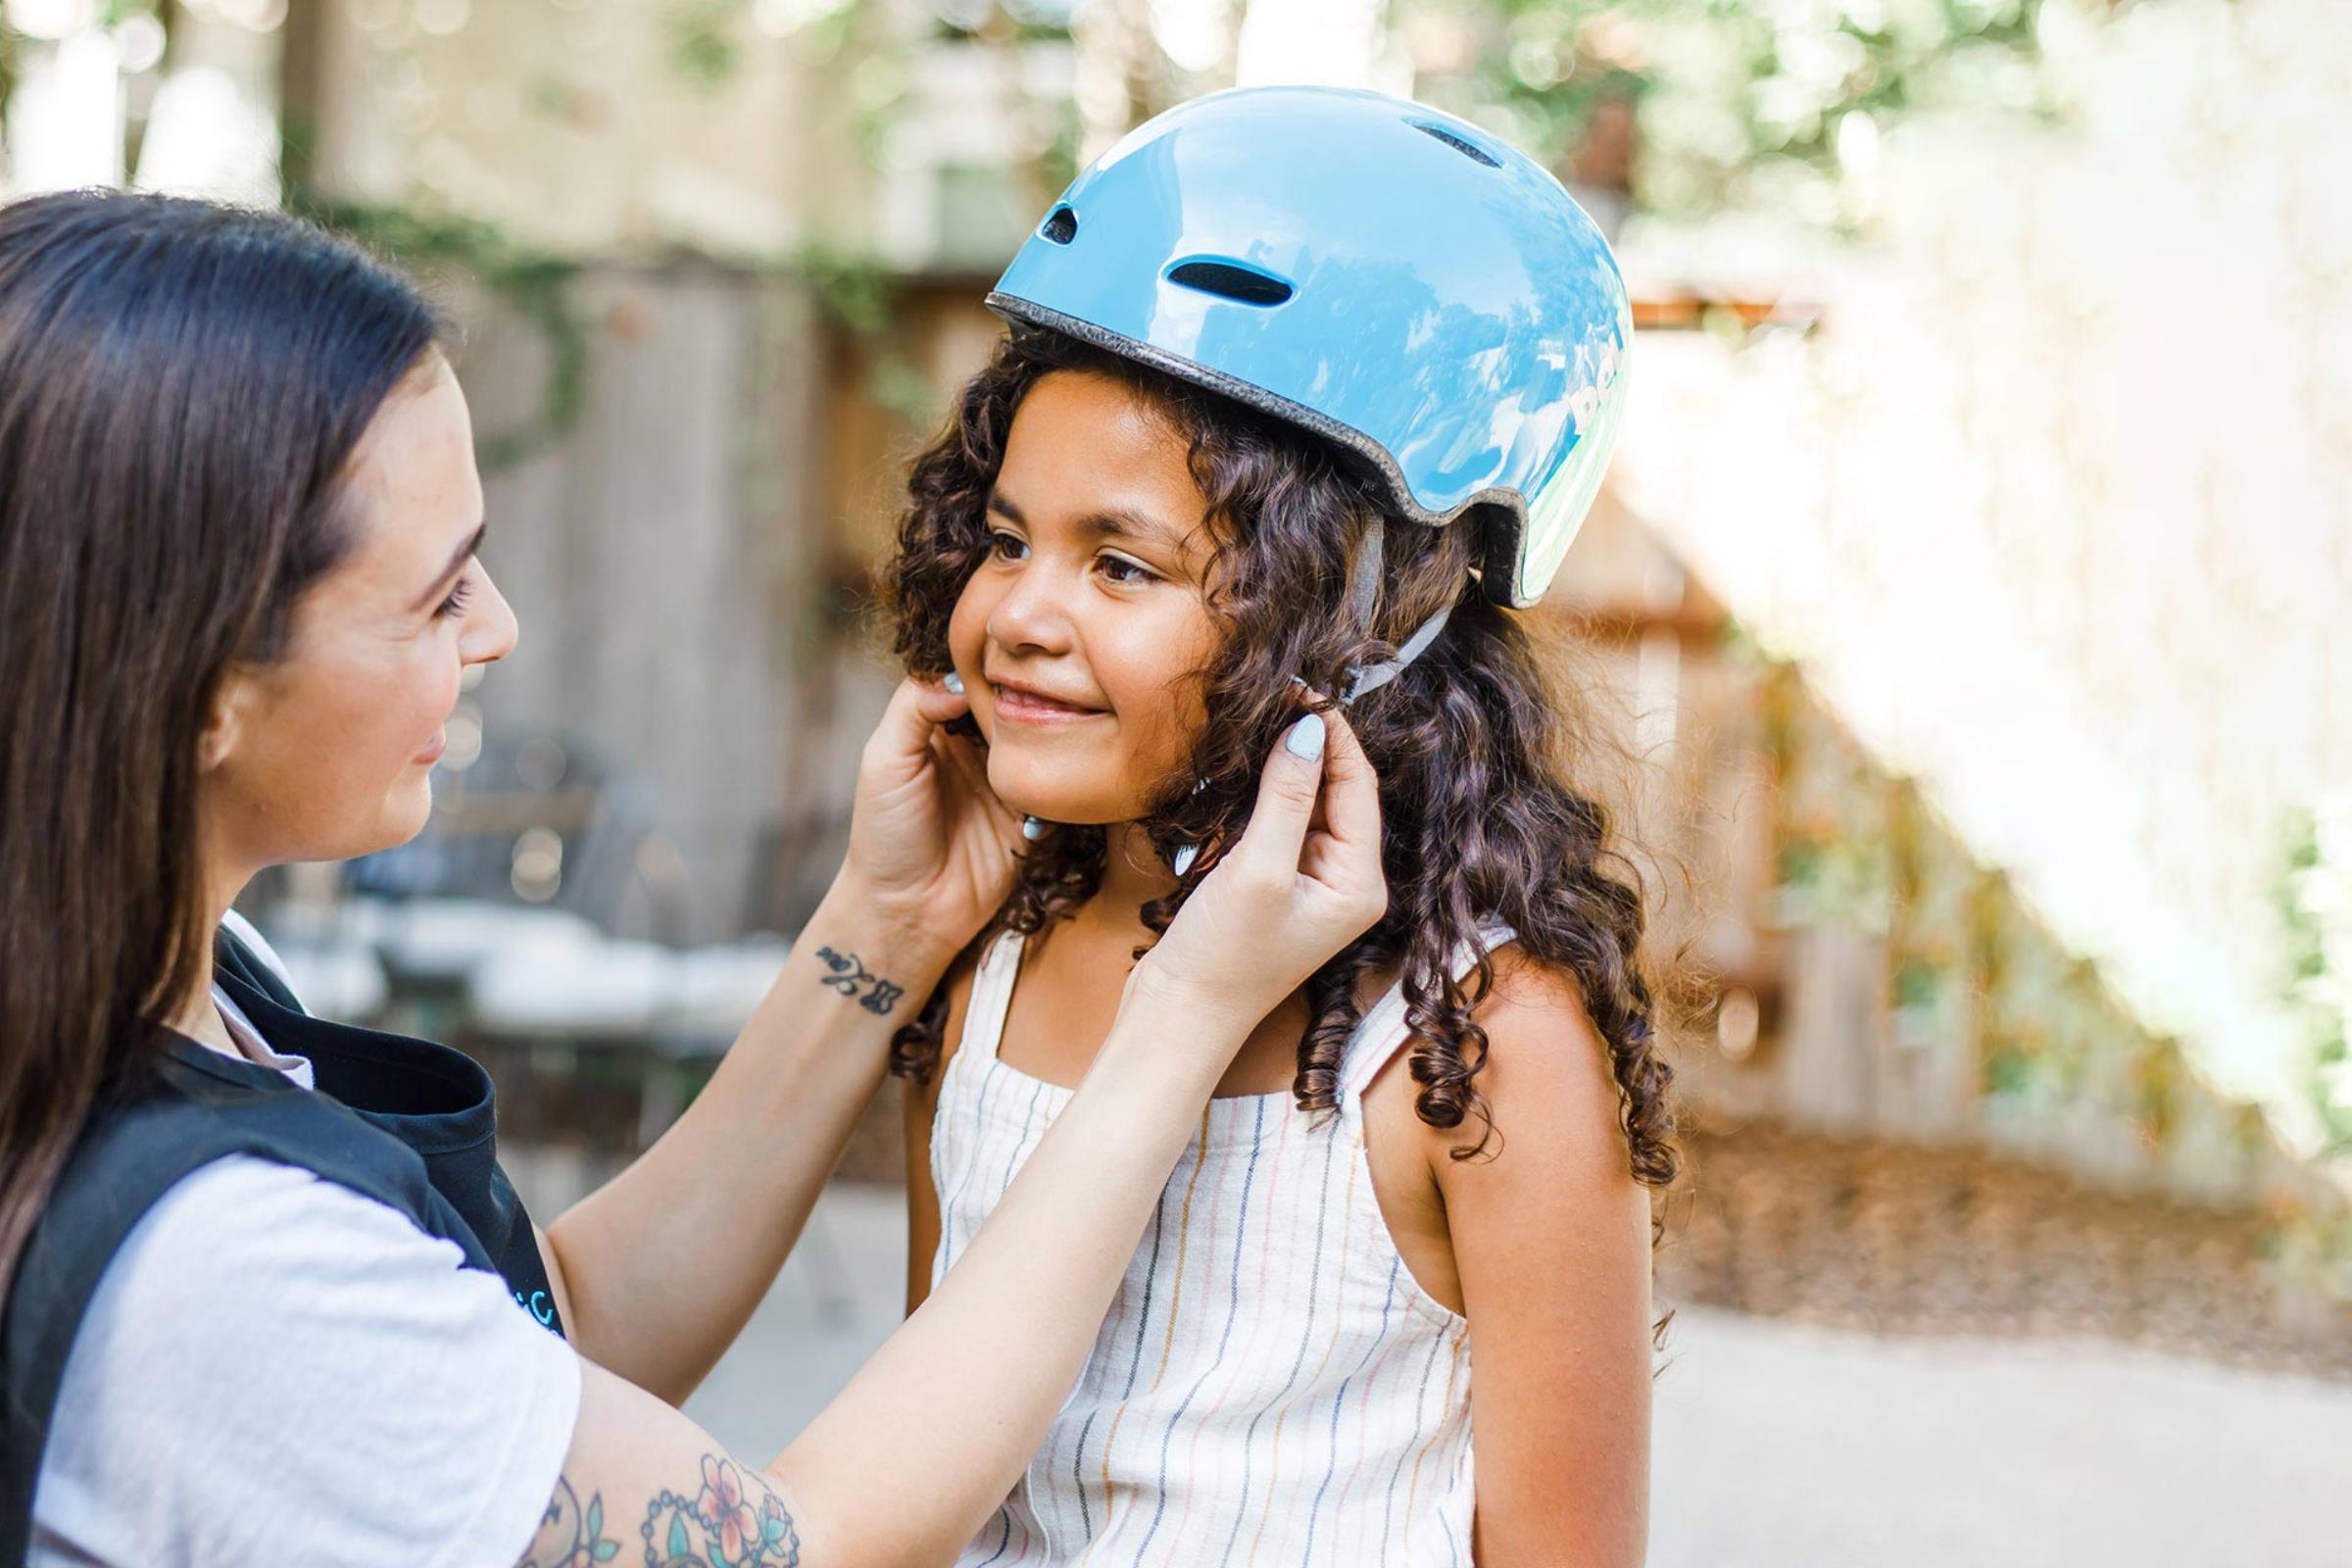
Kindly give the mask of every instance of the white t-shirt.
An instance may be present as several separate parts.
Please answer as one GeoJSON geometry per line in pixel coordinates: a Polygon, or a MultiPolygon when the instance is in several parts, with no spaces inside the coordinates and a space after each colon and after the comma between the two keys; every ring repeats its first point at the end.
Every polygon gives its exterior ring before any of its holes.
{"type": "MultiPolygon", "coordinates": [[[[578,1415],[581,1377],[574,1351],[519,1309],[499,1277],[464,1267],[459,1247],[421,1232],[402,1213],[298,1168],[252,1156],[228,1156],[184,1179],[141,1219],[106,1270],[71,1352],[36,1490],[29,1567],[243,1568],[275,1563],[360,1568],[508,1568],[527,1549],[556,1487],[578,1415]]],[[[270,1055],[268,1063],[307,1084],[308,1060],[270,1055]]],[[[231,1007],[232,1037],[251,1033],[231,1007]]]]}

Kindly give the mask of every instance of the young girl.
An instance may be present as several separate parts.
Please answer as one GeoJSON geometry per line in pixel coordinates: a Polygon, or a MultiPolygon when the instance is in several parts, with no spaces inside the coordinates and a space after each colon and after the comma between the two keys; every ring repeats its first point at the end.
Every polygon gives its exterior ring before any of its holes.
{"type": "Polygon", "coordinates": [[[1120,1004],[1125,976],[1245,823],[1257,763],[1298,709],[1343,701],[1380,781],[1390,910],[1254,1032],[1218,1087],[1048,1444],[961,1564],[1636,1564],[1643,1553],[1651,1336],[1649,1191],[1674,1177],[1667,1087],[1638,958],[1643,905],[1595,806],[1562,781],[1566,734],[1518,615],[1547,585],[1605,465],[1628,325],[1622,285],[1597,234],[1549,175],[1468,124],[1372,94],[1266,88],[1200,99],[1142,128],[1080,177],[990,296],[1015,331],[964,392],[951,429],[916,462],[892,574],[898,650],[912,671],[962,682],[995,787],[1035,841],[1010,901],[895,1047],[909,1089],[910,1306],[958,1256],[1086,1071],[1120,1004]]]}

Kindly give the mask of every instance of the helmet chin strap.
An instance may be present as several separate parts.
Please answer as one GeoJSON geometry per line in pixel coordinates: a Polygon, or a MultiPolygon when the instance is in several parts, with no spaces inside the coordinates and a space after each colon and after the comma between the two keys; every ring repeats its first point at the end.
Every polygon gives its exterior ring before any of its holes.
{"type": "MultiPolygon", "coordinates": [[[[1425,621],[1398,649],[1394,658],[1372,664],[1352,667],[1348,673],[1348,686],[1338,699],[1343,708],[1392,681],[1430,648],[1450,617],[1451,606],[1447,604],[1425,621]]],[[[1385,552],[1385,522],[1376,520],[1368,531],[1351,568],[1348,607],[1356,626],[1369,630],[1373,623],[1385,552]]]]}
{"type": "MultiPolygon", "coordinates": [[[[1352,666],[1347,673],[1348,683],[1338,702],[1344,708],[1393,681],[1430,648],[1446,625],[1452,609],[1449,603],[1425,620],[1390,659],[1366,665],[1352,666]]],[[[1374,619],[1385,551],[1385,521],[1374,520],[1352,565],[1348,605],[1355,624],[1368,630],[1374,619]]],[[[1200,845],[1183,845],[1173,855],[1170,867],[1181,878],[1198,859],[1200,845]]],[[[1205,778],[1196,783],[1194,794],[1206,785],[1205,778]]],[[[1295,683],[1304,686],[1303,680],[1294,676],[1295,683]]]]}
{"type": "Polygon", "coordinates": [[[1351,671],[1348,687],[1339,700],[1344,708],[1359,698],[1391,682],[1427,651],[1447,624],[1452,606],[1446,606],[1428,618],[1398,650],[1395,658],[1372,664],[1358,667],[1351,671]]]}

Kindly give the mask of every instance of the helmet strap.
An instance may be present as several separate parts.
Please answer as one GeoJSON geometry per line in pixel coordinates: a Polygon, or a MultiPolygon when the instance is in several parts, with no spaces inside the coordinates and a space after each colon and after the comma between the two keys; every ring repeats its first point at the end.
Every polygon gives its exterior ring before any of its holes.
{"type": "Polygon", "coordinates": [[[1376,514],[1368,526],[1351,564],[1348,608],[1354,624],[1368,635],[1373,629],[1385,554],[1385,520],[1376,514]]]}
{"type": "MultiPolygon", "coordinates": [[[[1343,707],[1394,680],[1432,645],[1450,617],[1451,605],[1442,608],[1416,630],[1390,660],[1349,669],[1348,687],[1339,700],[1343,707]]],[[[1385,550],[1385,519],[1374,517],[1352,564],[1348,597],[1348,609],[1357,626],[1369,633],[1373,625],[1385,550]]]]}
{"type": "MultiPolygon", "coordinates": [[[[1430,616],[1389,660],[1348,670],[1348,687],[1338,701],[1343,708],[1392,681],[1432,646],[1448,621],[1452,607],[1448,604],[1430,616]]],[[[1351,566],[1348,608],[1357,625],[1369,633],[1376,605],[1384,551],[1385,522],[1375,519],[1351,566]]],[[[1202,846],[1197,844],[1179,845],[1171,858],[1171,870],[1181,879],[1198,860],[1202,846]]],[[[1192,793],[1199,794],[1209,782],[1204,778],[1197,780],[1192,793]]],[[[1303,678],[1293,676],[1294,682],[1303,687],[1303,678]]]]}
{"type": "Polygon", "coordinates": [[[1391,682],[1432,646],[1448,621],[1452,607],[1448,605],[1439,611],[1421,625],[1392,659],[1352,669],[1348,690],[1340,699],[1342,706],[1350,705],[1359,698],[1391,682]]]}

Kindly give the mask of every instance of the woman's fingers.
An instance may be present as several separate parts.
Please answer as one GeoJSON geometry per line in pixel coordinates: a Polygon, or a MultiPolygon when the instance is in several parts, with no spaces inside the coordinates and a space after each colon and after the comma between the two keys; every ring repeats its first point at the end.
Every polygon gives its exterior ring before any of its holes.
{"type": "Polygon", "coordinates": [[[1343,711],[1335,708],[1325,717],[1328,727],[1327,753],[1323,770],[1323,829],[1351,862],[1367,856],[1370,872],[1379,873],[1382,826],[1377,778],[1343,711]]]}
{"type": "Polygon", "coordinates": [[[1380,881],[1381,822],[1377,778],[1344,713],[1336,707],[1322,713],[1310,712],[1296,721],[1269,758],[1261,781],[1259,802],[1233,856],[1269,875],[1305,875],[1354,892],[1380,881]]]}
{"type": "Polygon", "coordinates": [[[985,790],[985,769],[971,754],[967,744],[957,737],[936,731],[932,738],[932,749],[944,769],[964,787],[977,793],[985,790]]]}
{"type": "Polygon", "coordinates": [[[913,951],[953,953],[978,931],[1008,892],[1016,869],[1017,821],[988,787],[984,763],[969,742],[943,728],[969,709],[962,695],[938,684],[910,679],[901,682],[865,746],[858,770],[844,875],[913,951]]]}
{"type": "Polygon", "coordinates": [[[897,783],[917,776],[931,761],[931,741],[938,728],[968,710],[967,698],[941,685],[910,678],[902,681],[866,746],[864,760],[869,767],[879,767],[883,782],[897,783]]]}
{"type": "Polygon", "coordinates": [[[966,738],[943,731],[934,731],[932,746],[972,802],[1009,831],[1017,821],[1017,817],[995,794],[988,780],[985,760],[977,748],[966,738]]]}
{"type": "Polygon", "coordinates": [[[1288,881],[1298,874],[1301,851],[1323,780],[1328,729],[1324,716],[1311,711],[1294,722],[1270,755],[1263,769],[1257,803],[1247,827],[1227,861],[1259,875],[1288,881]]]}
{"type": "Polygon", "coordinates": [[[945,724],[968,712],[971,706],[965,693],[943,684],[935,684],[910,678],[904,684],[913,687],[916,710],[926,721],[935,726],[945,724]]]}
{"type": "Polygon", "coordinates": [[[1296,720],[1264,762],[1255,809],[1239,841],[1203,879],[1147,960],[1183,1005],[1232,1011],[1253,1023],[1321,965],[1378,920],[1387,904],[1381,869],[1376,782],[1351,734],[1337,715],[1310,712],[1296,720]],[[1311,827],[1320,800],[1333,813],[1329,825],[1311,827]]]}

